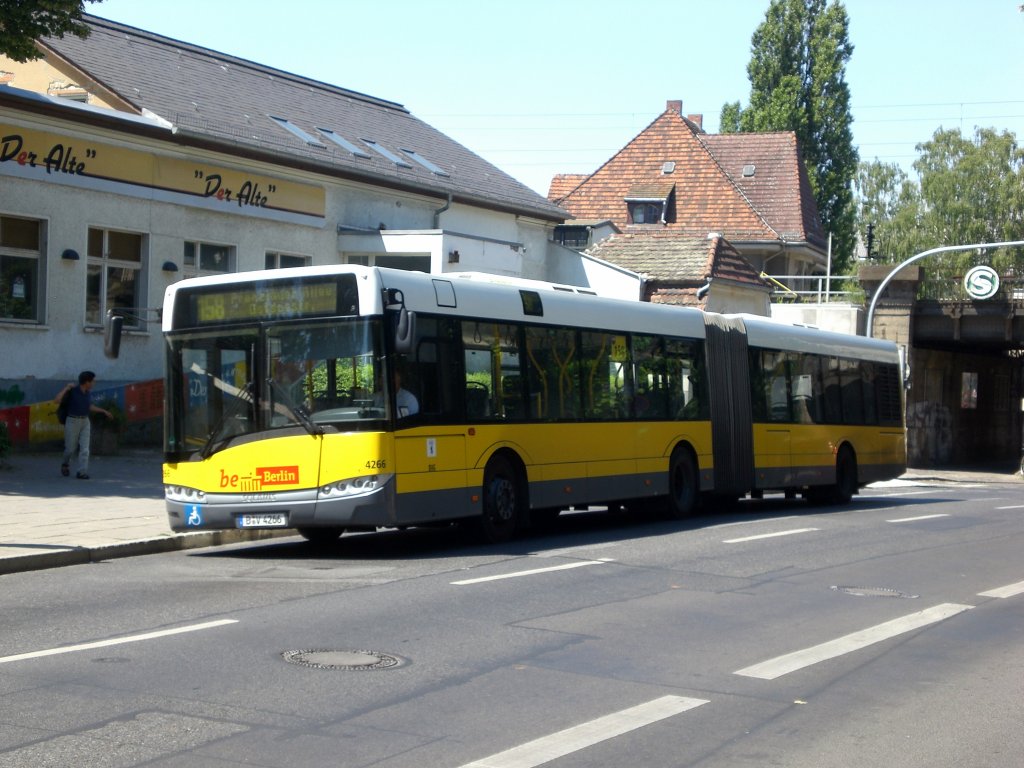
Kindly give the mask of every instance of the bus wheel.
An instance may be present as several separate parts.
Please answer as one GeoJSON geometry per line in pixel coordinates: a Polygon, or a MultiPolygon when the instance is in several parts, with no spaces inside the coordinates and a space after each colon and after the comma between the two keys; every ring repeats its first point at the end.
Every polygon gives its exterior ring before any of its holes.
{"type": "Polygon", "coordinates": [[[489,462],[485,470],[483,488],[483,510],[479,523],[481,538],[488,543],[501,543],[511,539],[516,530],[519,519],[522,502],[519,479],[513,466],[508,460],[500,456],[495,456],[489,462]]]}
{"type": "Polygon", "coordinates": [[[857,467],[856,460],[851,449],[845,446],[838,452],[836,468],[836,482],[833,492],[833,501],[838,504],[848,504],[858,489],[857,467]]]}
{"type": "Polygon", "coordinates": [[[301,527],[296,529],[300,535],[312,544],[323,546],[328,545],[338,540],[343,533],[345,529],[340,527],[301,527]]]}
{"type": "Polygon", "coordinates": [[[668,516],[672,519],[683,519],[692,515],[696,507],[699,494],[699,479],[696,465],[693,456],[684,448],[675,448],[670,460],[669,481],[668,516]]]}

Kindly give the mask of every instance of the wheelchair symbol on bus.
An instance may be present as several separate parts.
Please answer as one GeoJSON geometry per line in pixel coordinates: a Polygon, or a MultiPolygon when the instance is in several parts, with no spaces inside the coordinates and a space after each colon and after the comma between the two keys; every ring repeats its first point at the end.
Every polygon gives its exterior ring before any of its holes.
{"type": "Polygon", "coordinates": [[[203,523],[200,505],[192,505],[187,508],[188,512],[186,520],[186,525],[192,527],[201,526],[203,523]]]}

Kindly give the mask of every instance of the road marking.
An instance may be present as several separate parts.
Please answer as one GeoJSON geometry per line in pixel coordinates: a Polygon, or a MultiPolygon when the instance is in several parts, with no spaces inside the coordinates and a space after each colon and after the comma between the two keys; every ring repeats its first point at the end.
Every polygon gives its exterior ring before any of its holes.
{"type": "Polygon", "coordinates": [[[533,575],[576,568],[593,565],[605,564],[614,560],[606,558],[605,559],[582,561],[559,565],[491,576],[449,582],[453,585],[469,585],[487,582],[533,575]]]}
{"type": "Polygon", "coordinates": [[[757,540],[786,536],[821,530],[817,528],[802,528],[772,533],[754,535],[746,537],[723,540],[723,543],[731,544],[747,542],[757,540]]]}
{"type": "Polygon", "coordinates": [[[761,523],[768,524],[791,519],[795,519],[801,516],[797,515],[789,515],[785,516],[757,519],[741,520],[733,522],[716,524],[703,529],[706,530],[718,530],[723,528],[727,528],[752,525],[761,523]]]}
{"type": "Polygon", "coordinates": [[[860,649],[925,626],[938,622],[972,608],[968,605],[946,603],[856,632],[822,644],[788,654],[736,671],[734,674],[768,680],[773,680],[786,674],[860,649]]]}
{"type": "Polygon", "coordinates": [[[1024,592],[1024,581],[1002,587],[977,594],[982,597],[1003,598],[1007,598],[1015,596],[1024,592]]]}
{"type": "Polygon", "coordinates": [[[708,703],[708,700],[669,695],[566,729],[519,746],[464,765],[460,768],[533,768],[561,757],[708,703]]]}
{"type": "Polygon", "coordinates": [[[949,514],[932,514],[930,515],[926,515],[906,518],[892,519],[885,521],[889,523],[901,523],[940,518],[949,517],[949,514]]]}
{"type": "Polygon", "coordinates": [[[939,491],[936,487],[928,490],[878,494],[861,494],[859,498],[891,498],[912,496],[933,494],[939,491]]]}
{"type": "Polygon", "coordinates": [[[619,546],[621,542],[601,542],[597,543],[579,545],[557,549],[539,551],[528,553],[533,557],[550,558],[566,556],[573,556],[582,551],[587,551],[613,548],[619,546]]]}
{"type": "Polygon", "coordinates": [[[0,663],[5,663],[68,653],[154,639],[238,623],[238,620],[224,619],[204,623],[124,637],[54,648],[8,656],[0,658],[0,663]]]}
{"type": "Polygon", "coordinates": [[[1014,505],[1010,506],[995,507],[996,510],[1007,510],[1020,509],[1024,509],[1024,505],[1014,505]]]}

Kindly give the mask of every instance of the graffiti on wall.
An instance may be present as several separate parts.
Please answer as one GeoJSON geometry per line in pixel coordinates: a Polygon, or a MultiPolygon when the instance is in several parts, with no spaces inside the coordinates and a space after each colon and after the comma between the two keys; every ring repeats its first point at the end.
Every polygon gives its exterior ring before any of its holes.
{"type": "MultiPolygon", "coordinates": [[[[36,403],[16,405],[12,407],[0,407],[0,422],[6,423],[10,440],[16,445],[42,443],[63,440],[63,428],[57,420],[55,403],[48,400],[36,403]]],[[[124,413],[126,422],[130,424],[161,419],[163,411],[163,380],[154,380],[134,383],[125,386],[93,391],[93,402],[112,401],[124,413]]]]}

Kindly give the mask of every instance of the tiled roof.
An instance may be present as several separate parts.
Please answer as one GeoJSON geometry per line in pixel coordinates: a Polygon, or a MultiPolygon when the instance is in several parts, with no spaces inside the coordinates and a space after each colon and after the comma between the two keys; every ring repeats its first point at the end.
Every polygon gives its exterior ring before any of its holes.
{"type": "Polygon", "coordinates": [[[732,244],[722,237],[695,237],[669,231],[654,232],[630,232],[612,235],[586,252],[591,255],[645,276],[650,281],[678,285],[702,286],[710,279],[719,279],[762,287],[766,285],[755,269],[740,255],[732,244]]]}
{"type": "Polygon", "coordinates": [[[85,14],[92,34],[84,40],[72,35],[44,40],[43,45],[139,111],[147,110],[174,124],[183,140],[200,140],[233,150],[327,173],[443,197],[452,194],[457,200],[560,222],[567,217],[559,207],[413,115],[401,105],[85,14]],[[401,167],[370,150],[359,140],[370,139],[393,152],[409,149],[442,169],[448,176],[436,174],[407,157],[409,168],[401,167]],[[328,140],[317,128],[327,128],[363,150],[368,157],[356,156],[328,140]],[[317,140],[323,146],[311,146],[276,123],[270,116],[282,117],[317,140]]]}
{"type": "Polygon", "coordinates": [[[558,200],[568,195],[571,191],[588,177],[588,174],[559,174],[552,178],[549,188],[548,199],[553,201],[558,200]]]}
{"type": "Polygon", "coordinates": [[[734,243],[771,240],[808,241],[817,246],[824,244],[817,212],[793,133],[708,135],[671,106],[592,175],[581,180],[576,176],[555,177],[548,197],[579,219],[609,218],[624,231],[635,228],[628,223],[626,202],[638,189],[659,189],[669,184],[675,185],[674,220],[657,228],[700,237],[717,231],[734,243]],[[754,166],[754,176],[743,177],[744,165],[754,166]]]}
{"type": "Polygon", "coordinates": [[[804,240],[823,248],[826,243],[817,208],[804,165],[800,160],[797,138],[793,132],[706,134],[701,137],[722,168],[765,219],[787,240],[804,240]]]}

